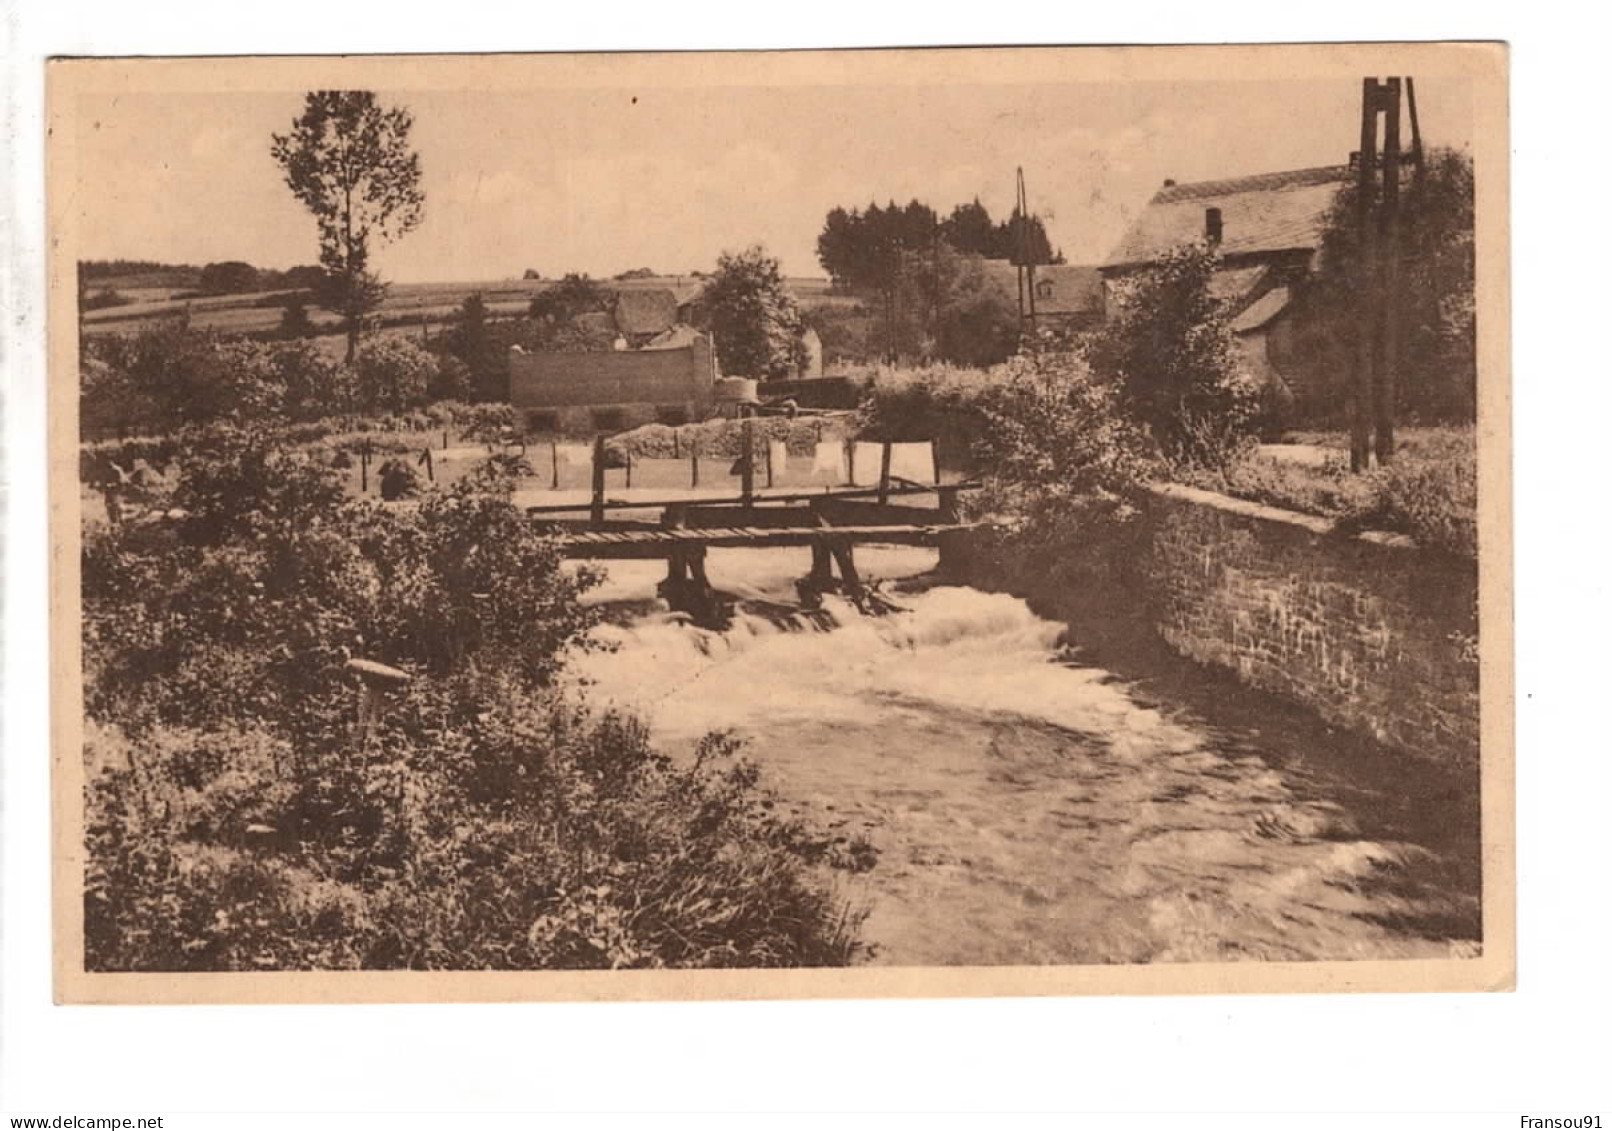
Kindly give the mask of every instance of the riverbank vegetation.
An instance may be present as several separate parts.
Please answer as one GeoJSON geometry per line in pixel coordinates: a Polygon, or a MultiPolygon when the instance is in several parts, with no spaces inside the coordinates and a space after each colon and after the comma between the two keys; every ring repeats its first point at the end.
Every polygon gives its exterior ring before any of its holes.
{"type": "Polygon", "coordinates": [[[1332,433],[1294,435],[1295,445],[1264,445],[1275,412],[1269,398],[1241,371],[1228,326],[1209,288],[1218,259],[1207,245],[1190,245],[1165,255],[1153,271],[1123,287],[1103,328],[1071,339],[1051,338],[991,369],[934,366],[876,371],[855,421],[860,436],[898,441],[934,438],[950,464],[983,476],[994,489],[986,501],[1031,526],[1060,506],[1073,515],[1075,502],[1086,499],[1085,516],[1128,514],[1126,500],[1150,480],[1172,480],[1246,499],[1338,520],[1342,529],[1400,532],[1437,551],[1476,557],[1476,430],[1460,424],[1405,429],[1396,461],[1357,475],[1347,468],[1347,439],[1332,433]]]}
{"type": "Polygon", "coordinates": [[[557,547],[509,501],[509,481],[496,466],[402,507],[346,499],[333,469],[269,427],[218,426],[189,433],[145,519],[86,529],[83,553],[86,874],[84,959],[89,970],[509,969],[842,964],[856,955],[858,916],[836,893],[826,868],[859,866],[813,828],[780,817],[733,739],[716,734],[678,763],[659,753],[634,718],[593,712],[558,685],[566,655],[586,646],[596,613],[578,599],[596,576],[563,569],[557,547]],[[360,720],[357,659],[386,665],[407,676],[360,720]]]}
{"type": "Polygon", "coordinates": [[[1221,468],[1188,470],[1177,477],[1186,483],[1241,498],[1337,520],[1344,529],[1402,533],[1429,548],[1470,558],[1477,557],[1477,447],[1475,430],[1469,426],[1451,425],[1401,430],[1394,462],[1357,475],[1348,469],[1348,437],[1336,433],[1300,434],[1294,437],[1308,457],[1297,460],[1281,449],[1251,449],[1221,468]]]}

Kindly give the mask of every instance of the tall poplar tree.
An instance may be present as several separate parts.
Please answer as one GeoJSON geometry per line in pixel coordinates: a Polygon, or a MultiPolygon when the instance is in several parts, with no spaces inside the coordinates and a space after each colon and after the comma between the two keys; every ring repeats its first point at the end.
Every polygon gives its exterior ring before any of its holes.
{"type": "Polygon", "coordinates": [[[402,237],[421,223],[425,203],[419,158],[408,143],[413,119],[406,109],[383,107],[371,91],[323,91],[308,92],[302,115],[295,119],[289,134],[273,134],[271,150],[292,192],[313,214],[318,225],[321,265],[326,273],[319,301],[345,318],[349,363],[356,357],[362,318],[381,304],[386,287],[369,267],[371,249],[402,237]]]}

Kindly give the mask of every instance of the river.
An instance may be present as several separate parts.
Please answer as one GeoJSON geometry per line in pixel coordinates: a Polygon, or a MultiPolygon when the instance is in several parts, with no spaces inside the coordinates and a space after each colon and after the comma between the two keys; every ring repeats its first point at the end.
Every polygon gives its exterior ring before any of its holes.
{"type": "Polygon", "coordinates": [[[807,551],[718,550],[709,558],[712,581],[740,596],[740,613],[726,632],[709,632],[654,610],[653,591],[662,563],[609,563],[609,579],[595,596],[618,614],[597,632],[614,650],[582,656],[572,669],[593,698],[642,712],[665,750],[679,756],[712,728],[737,731],[784,807],[876,850],[875,866],[838,882],[868,914],[864,929],[874,963],[901,965],[1068,964],[1472,956],[1479,950],[1477,785],[1329,730],[1311,717],[1180,662],[1104,667],[1078,650],[1079,628],[1040,618],[1017,597],[928,582],[933,550],[858,548],[859,568],[886,581],[903,612],[868,618],[830,597],[816,618],[796,613],[791,582],[809,566],[807,551]]]}

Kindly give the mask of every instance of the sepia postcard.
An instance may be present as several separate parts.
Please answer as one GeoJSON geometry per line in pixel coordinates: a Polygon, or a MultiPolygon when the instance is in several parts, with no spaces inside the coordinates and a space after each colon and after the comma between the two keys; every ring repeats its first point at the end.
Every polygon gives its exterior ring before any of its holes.
{"type": "Polygon", "coordinates": [[[373,57],[58,59],[48,65],[55,996],[68,1003],[513,1001],[1510,990],[1514,975],[1507,56],[1497,43],[1370,44],[373,57]]]}

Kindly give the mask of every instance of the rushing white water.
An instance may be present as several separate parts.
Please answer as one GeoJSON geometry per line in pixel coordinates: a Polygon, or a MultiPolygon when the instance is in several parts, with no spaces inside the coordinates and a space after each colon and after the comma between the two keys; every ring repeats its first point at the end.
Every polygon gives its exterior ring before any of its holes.
{"type": "MultiPolygon", "coordinates": [[[[877,961],[905,964],[1059,963],[1442,955],[1473,950],[1478,921],[1471,836],[1417,806],[1439,804],[1437,789],[1417,780],[1370,781],[1392,763],[1358,767],[1317,728],[1212,721],[1200,705],[1155,701],[1112,673],[1065,658],[1065,626],[1042,619],[1017,598],[953,586],[896,595],[906,612],[869,618],[830,598],[816,619],[791,612],[784,602],[806,562],[774,550],[714,553],[712,579],[744,598],[733,626],[715,633],[654,612],[598,631],[614,649],[580,657],[573,669],[595,699],[642,712],[665,748],[683,752],[710,729],[735,730],[789,807],[878,849],[878,864],[855,882],[855,895],[868,902],[877,961]]],[[[926,551],[858,552],[864,568],[888,576],[918,573],[933,561],[926,551]]],[[[653,592],[654,567],[613,568],[604,599],[646,598],[653,592]]]]}

